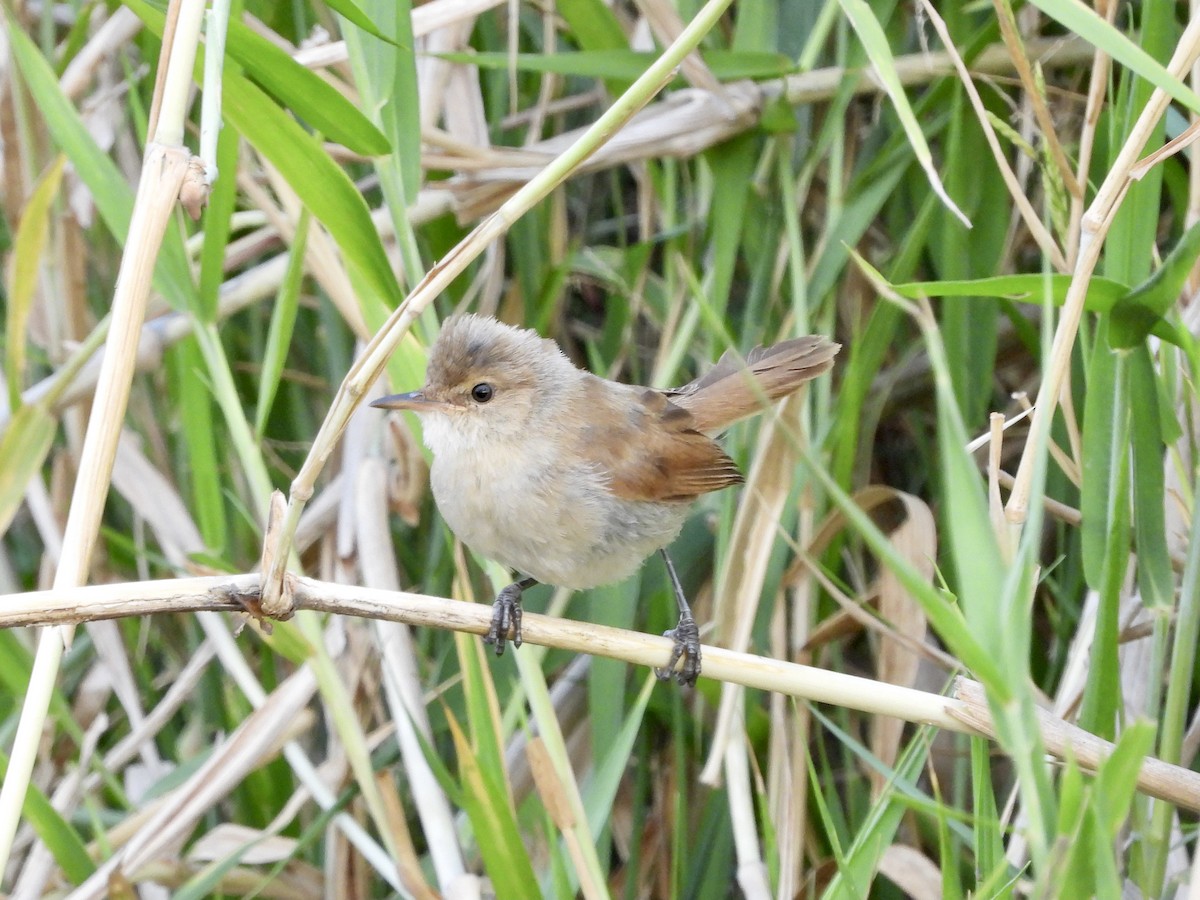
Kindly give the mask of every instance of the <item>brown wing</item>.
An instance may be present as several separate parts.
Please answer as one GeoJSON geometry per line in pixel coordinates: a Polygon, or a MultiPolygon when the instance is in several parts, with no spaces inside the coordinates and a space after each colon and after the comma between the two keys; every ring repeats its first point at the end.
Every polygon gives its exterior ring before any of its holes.
{"type": "Polygon", "coordinates": [[[595,402],[609,407],[611,415],[596,418],[610,423],[606,427],[590,426],[581,433],[579,452],[588,462],[611,475],[611,490],[621,499],[651,501],[690,500],[699,495],[742,482],[743,478],[736,465],[712,439],[695,430],[693,416],[669,400],[664,393],[650,389],[621,391],[618,396],[599,388],[593,395],[595,402]]]}

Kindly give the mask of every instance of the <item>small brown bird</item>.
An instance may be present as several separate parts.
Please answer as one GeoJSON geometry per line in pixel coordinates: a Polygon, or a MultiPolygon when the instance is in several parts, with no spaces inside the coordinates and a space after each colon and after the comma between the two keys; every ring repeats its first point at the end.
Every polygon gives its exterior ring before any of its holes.
{"type": "Polygon", "coordinates": [[[431,485],[437,506],[454,533],[472,549],[517,571],[519,579],[502,590],[494,603],[491,628],[485,638],[501,655],[511,627],[514,646],[521,643],[521,599],[523,590],[540,582],[578,590],[623,580],[656,550],[663,554],[681,615],[677,627],[666,634],[676,642],[668,666],[657,674],[665,680],[675,671],[680,684],[693,684],[700,671],[699,631],[664,548],[676,538],[697,496],[743,481],[740,471],[712,437],[828,370],[840,346],[821,336],[806,336],[750,351],[743,360],[730,350],[704,376],[676,390],[659,390],[613,382],[576,368],[553,341],[483,316],[463,315],[446,320],[431,351],[423,388],[375,400],[371,406],[414,411],[422,420],[424,440],[432,452],[431,485]]]}

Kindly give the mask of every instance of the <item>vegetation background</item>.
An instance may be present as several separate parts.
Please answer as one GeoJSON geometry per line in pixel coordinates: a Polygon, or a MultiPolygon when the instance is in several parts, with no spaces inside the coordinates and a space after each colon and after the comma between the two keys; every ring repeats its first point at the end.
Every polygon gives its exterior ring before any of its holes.
{"type": "MultiPolygon", "coordinates": [[[[703,678],[693,692],[658,684],[647,666],[529,645],[496,661],[474,635],[306,610],[267,633],[236,614],[179,612],[160,588],[146,617],[89,622],[67,646],[58,628],[0,630],[0,746],[13,755],[0,798],[0,887],[12,896],[525,897],[1171,896],[1193,882],[1194,812],[1134,790],[1144,755],[1192,766],[1200,738],[1194,709],[1200,541],[1190,527],[1196,498],[1196,272],[1200,183],[1188,146],[1200,104],[1191,86],[1200,42],[1189,3],[896,3],[880,0],[466,2],[235,2],[223,56],[212,24],[190,106],[186,21],[163,53],[164,10],[152,3],[8,3],[0,43],[5,410],[0,426],[0,589],[8,594],[102,582],[133,598],[148,580],[201,575],[256,596],[271,490],[314,483],[316,496],[283,527],[294,561],[336,608],[339,584],[488,602],[508,575],[458,548],[428,499],[416,423],[366,409],[337,387],[389,334],[391,387],[415,388],[439,321],[456,309],[483,310],[554,336],[581,365],[614,378],[662,386],[683,383],[721,353],[812,331],[842,342],[837,368],[776,414],[726,436],[749,482],[703,501],[673,552],[711,643],[939,693],[964,672],[983,683],[996,742],[703,678]],[[651,98],[639,75],[676,38],[699,45],[644,113],[586,160],[570,157],[541,193],[520,193],[584,126],[651,98]],[[1047,752],[1039,705],[1118,745],[1096,775],[1047,752]],[[177,208],[180,141],[219,167],[198,222],[177,208]],[[466,267],[402,335],[388,313],[439,264],[466,267]],[[149,137],[169,149],[148,175],[138,176],[149,137]],[[138,300],[162,232],[144,328],[138,300]],[[200,127],[222,85],[224,127],[200,127]],[[455,250],[478,221],[495,230],[455,250]],[[176,82],[154,75],[171,58],[176,82]]],[[[540,588],[528,605],[577,620],[657,634],[674,622],[665,576],[653,559],[635,579],[573,596],[540,588]]],[[[0,624],[20,624],[15,596],[0,601],[0,624]]]]}

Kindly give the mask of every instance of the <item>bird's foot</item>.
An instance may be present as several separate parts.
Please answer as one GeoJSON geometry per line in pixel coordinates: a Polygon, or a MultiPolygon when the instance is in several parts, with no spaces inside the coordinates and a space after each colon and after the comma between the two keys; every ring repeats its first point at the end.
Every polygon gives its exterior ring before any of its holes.
{"type": "Polygon", "coordinates": [[[667,666],[661,669],[656,669],[656,674],[660,681],[670,680],[674,676],[678,684],[685,686],[693,686],[701,671],[701,649],[698,624],[689,612],[685,612],[681,616],[676,628],[666,631],[663,636],[673,638],[674,644],[667,666]],[[682,666],[678,664],[682,658],[682,666]]]}
{"type": "Polygon", "coordinates": [[[515,582],[502,589],[493,603],[491,625],[483,639],[485,643],[494,645],[496,656],[503,655],[511,627],[513,647],[519,647],[522,642],[521,624],[522,614],[521,601],[525,582],[515,582]]]}

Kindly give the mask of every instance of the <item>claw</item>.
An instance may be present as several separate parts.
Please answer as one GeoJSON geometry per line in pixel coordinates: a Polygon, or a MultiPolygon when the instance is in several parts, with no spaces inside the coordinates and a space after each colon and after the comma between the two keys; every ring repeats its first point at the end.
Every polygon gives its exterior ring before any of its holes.
{"type": "Polygon", "coordinates": [[[497,596],[492,607],[493,613],[490,627],[483,639],[485,643],[494,645],[497,657],[503,655],[511,628],[513,646],[519,648],[522,642],[521,626],[522,614],[521,601],[524,589],[537,583],[532,579],[525,579],[506,586],[497,596]]]}
{"type": "Polygon", "coordinates": [[[663,636],[673,639],[674,643],[670,658],[665,668],[655,670],[657,677],[664,682],[674,677],[680,686],[693,686],[701,671],[701,648],[698,625],[689,612],[681,616],[676,628],[666,631],[663,636]],[[682,666],[678,664],[682,658],[682,666]]]}

